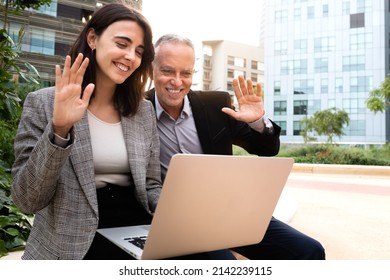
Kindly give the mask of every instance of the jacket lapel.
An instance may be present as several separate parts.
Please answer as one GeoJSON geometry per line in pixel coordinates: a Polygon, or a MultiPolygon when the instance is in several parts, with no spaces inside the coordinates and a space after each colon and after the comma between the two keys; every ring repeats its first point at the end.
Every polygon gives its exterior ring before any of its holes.
{"type": "Polygon", "coordinates": [[[83,117],[79,122],[75,124],[73,128],[76,136],[75,143],[72,152],[70,156],[70,160],[72,164],[77,177],[79,181],[81,187],[86,195],[87,198],[96,215],[98,215],[98,208],[96,190],[95,177],[93,159],[92,146],[90,136],[87,113],[83,117]]]}
{"type": "Polygon", "coordinates": [[[129,162],[130,170],[133,180],[134,184],[137,194],[136,196],[139,201],[144,207],[145,209],[149,209],[147,196],[145,188],[146,180],[146,153],[145,149],[143,145],[144,141],[143,136],[144,135],[142,121],[142,116],[140,119],[139,114],[137,114],[131,117],[122,117],[121,121],[124,138],[126,142],[127,153],[129,162]]]}
{"type": "Polygon", "coordinates": [[[204,153],[209,153],[209,149],[212,145],[210,136],[210,132],[208,118],[206,108],[203,103],[201,99],[197,94],[201,94],[202,93],[197,93],[191,90],[189,91],[188,96],[196,127],[198,134],[204,153]]]}

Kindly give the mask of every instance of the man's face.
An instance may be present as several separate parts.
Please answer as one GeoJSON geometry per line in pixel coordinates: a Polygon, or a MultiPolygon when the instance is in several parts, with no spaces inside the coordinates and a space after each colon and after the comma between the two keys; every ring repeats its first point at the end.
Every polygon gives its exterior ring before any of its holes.
{"type": "Polygon", "coordinates": [[[190,47],[184,44],[174,43],[164,43],[156,49],[156,56],[153,65],[153,74],[154,84],[158,99],[164,110],[174,118],[178,117],[182,109],[184,98],[189,91],[192,84],[192,79],[195,60],[194,50],[190,47]]]}

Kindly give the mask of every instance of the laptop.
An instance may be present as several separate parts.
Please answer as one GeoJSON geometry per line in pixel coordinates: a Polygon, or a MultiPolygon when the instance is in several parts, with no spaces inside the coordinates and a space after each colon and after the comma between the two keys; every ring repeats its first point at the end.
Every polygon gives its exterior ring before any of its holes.
{"type": "Polygon", "coordinates": [[[137,259],[163,259],[192,254],[259,243],[263,238],[277,203],[295,161],[291,158],[273,157],[190,154],[176,154],[171,159],[159,200],[151,225],[144,225],[98,229],[99,233],[137,259]]]}

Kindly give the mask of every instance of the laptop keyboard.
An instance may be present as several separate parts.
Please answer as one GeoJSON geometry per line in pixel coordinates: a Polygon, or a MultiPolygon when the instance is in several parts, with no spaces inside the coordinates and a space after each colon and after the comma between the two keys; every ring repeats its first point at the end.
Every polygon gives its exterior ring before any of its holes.
{"type": "Polygon", "coordinates": [[[133,237],[125,238],[123,239],[134,245],[142,249],[143,249],[146,241],[147,236],[141,236],[137,237],[133,237]]]}

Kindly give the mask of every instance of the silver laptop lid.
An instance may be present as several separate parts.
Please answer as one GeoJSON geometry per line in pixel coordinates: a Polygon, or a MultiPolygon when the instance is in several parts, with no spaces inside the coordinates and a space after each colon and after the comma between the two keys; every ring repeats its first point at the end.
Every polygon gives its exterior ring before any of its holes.
{"type": "Polygon", "coordinates": [[[178,154],[172,157],[162,191],[143,254],[142,259],[157,259],[247,245],[257,243],[261,241],[267,228],[273,212],[293,165],[293,158],[245,156],[199,155],[191,154],[178,154]]]}

